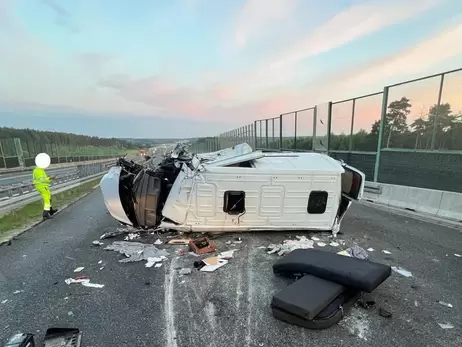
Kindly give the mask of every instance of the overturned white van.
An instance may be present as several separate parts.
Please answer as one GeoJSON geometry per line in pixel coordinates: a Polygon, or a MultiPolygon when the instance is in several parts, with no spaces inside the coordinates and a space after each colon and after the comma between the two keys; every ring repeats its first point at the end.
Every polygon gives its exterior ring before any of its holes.
{"type": "Polygon", "coordinates": [[[324,154],[314,153],[284,152],[266,153],[252,150],[248,144],[244,143],[217,152],[202,154],[188,154],[184,145],[179,145],[154,168],[149,168],[121,159],[101,180],[101,187],[107,209],[114,218],[122,223],[142,228],[168,229],[189,232],[230,232],[260,230],[313,230],[338,232],[341,221],[353,200],[360,200],[364,191],[365,176],[362,172],[324,154]]]}

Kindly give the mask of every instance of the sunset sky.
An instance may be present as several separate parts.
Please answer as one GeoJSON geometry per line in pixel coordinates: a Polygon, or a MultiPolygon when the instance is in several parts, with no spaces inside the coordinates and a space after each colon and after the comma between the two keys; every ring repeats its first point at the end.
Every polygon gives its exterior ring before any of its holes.
{"type": "MultiPolygon", "coordinates": [[[[212,136],[262,118],[275,117],[282,113],[319,104],[322,118],[324,103],[381,91],[385,85],[462,67],[462,0],[136,0],[0,0],[0,126],[24,127],[118,137],[179,137],[212,136]]],[[[407,95],[413,105],[410,123],[437,102],[439,79],[433,79],[390,89],[390,101],[407,95]]],[[[377,96],[357,101],[354,130],[367,129],[380,116],[381,98],[377,96]]],[[[443,102],[450,102],[454,111],[462,111],[462,72],[446,76],[443,102]]],[[[338,133],[350,130],[351,102],[334,106],[333,131],[338,133]]],[[[308,135],[312,130],[309,112],[299,114],[299,133],[308,135]]],[[[287,127],[294,125],[287,116],[287,127]]]]}

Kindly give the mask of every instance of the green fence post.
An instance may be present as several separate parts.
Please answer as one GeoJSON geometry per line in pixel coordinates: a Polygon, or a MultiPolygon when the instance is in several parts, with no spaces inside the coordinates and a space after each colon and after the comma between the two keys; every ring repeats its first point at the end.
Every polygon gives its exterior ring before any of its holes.
{"type": "Polygon", "coordinates": [[[268,133],[268,119],[266,119],[265,122],[265,148],[267,149],[269,148],[268,133]]]}
{"type": "Polygon", "coordinates": [[[4,165],[5,170],[7,168],[6,164],[6,160],[5,155],[3,149],[2,142],[0,139],[0,153],[2,157],[4,165]]]}
{"type": "Polygon", "coordinates": [[[353,148],[353,141],[354,123],[355,111],[356,99],[353,99],[352,102],[352,113],[350,130],[349,147],[349,151],[351,152],[353,148]]]}
{"type": "Polygon", "coordinates": [[[331,137],[332,119],[332,102],[329,102],[328,105],[328,113],[327,138],[327,154],[329,155],[331,144],[331,137]]]}
{"type": "Polygon", "coordinates": [[[280,115],[279,118],[280,127],[279,136],[279,150],[282,150],[283,148],[283,124],[282,115],[280,115]]]}
{"type": "Polygon", "coordinates": [[[377,149],[375,165],[374,170],[374,182],[378,182],[379,168],[380,165],[381,149],[385,124],[386,116],[388,105],[388,100],[389,88],[390,87],[386,86],[383,91],[383,96],[381,114],[381,119],[379,129],[379,131],[377,149]]]}
{"type": "Polygon", "coordinates": [[[314,108],[313,113],[313,124],[312,141],[312,151],[315,151],[315,143],[316,137],[317,119],[317,104],[314,108]]]}
{"type": "Polygon", "coordinates": [[[439,118],[438,120],[439,114],[439,110],[441,103],[444,81],[445,74],[443,73],[441,75],[437,105],[434,120],[432,136],[431,145],[431,150],[433,150],[435,146],[437,130],[438,126],[439,118]]]}
{"type": "Polygon", "coordinates": [[[294,150],[298,149],[297,148],[297,123],[298,113],[299,112],[295,111],[294,120],[294,150]]]}
{"type": "Polygon", "coordinates": [[[20,167],[24,167],[25,166],[24,162],[23,153],[21,145],[21,142],[19,138],[14,138],[14,144],[18,160],[20,167]]]}

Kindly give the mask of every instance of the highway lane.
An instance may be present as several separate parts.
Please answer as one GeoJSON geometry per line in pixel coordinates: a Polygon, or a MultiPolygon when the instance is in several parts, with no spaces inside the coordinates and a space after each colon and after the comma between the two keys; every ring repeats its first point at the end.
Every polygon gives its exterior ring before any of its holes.
{"type": "MultiPolygon", "coordinates": [[[[16,173],[6,174],[0,175],[0,186],[5,185],[15,184],[19,183],[23,181],[30,180],[32,179],[32,171],[25,173],[16,173]]],[[[75,170],[75,166],[71,167],[68,167],[64,168],[47,170],[47,174],[50,175],[63,175],[67,173],[68,172],[73,171],[75,170]]]]}
{"type": "MultiPolygon", "coordinates": [[[[290,233],[263,233],[241,234],[244,243],[230,247],[240,249],[230,263],[213,273],[194,272],[188,276],[179,276],[177,268],[191,267],[196,257],[175,254],[180,247],[164,246],[171,254],[161,268],[147,268],[141,263],[122,264],[117,261],[123,256],[91,245],[104,232],[118,226],[106,212],[101,195],[97,190],[60,214],[19,237],[11,245],[0,247],[0,343],[17,330],[37,331],[40,339],[48,326],[77,326],[85,332],[83,346],[101,347],[106,346],[164,346],[168,347],[191,346],[337,346],[442,346],[462,346],[462,259],[453,255],[462,253],[462,239],[460,231],[361,205],[354,205],[344,221],[341,238],[349,245],[356,243],[364,248],[375,248],[369,255],[373,260],[403,267],[412,272],[413,277],[407,278],[395,273],[373,293],[378,307],[368,310],[357,307],[338,325],[326,331],[312,331],[288,325],[273,319],[269,306],[272,294],[285,286],[285,282],[272,274],[271,266],[278,257],[258,248],[294,235],[290,233]],[[66,285],[65,278],[88,274],[92,282],[106,285],[103,289],[87,288],[77,284],[66,285]],[[379,306],[393,313],[391,318],[381,317],[378,313],[379,306]],[[455,328],[443,330],[437,323],[451,323],[455,328]],[[440,305],[439,300],[452,303],[453,309],[440,305]],[[77,274],[72,271],[79,266],[84,266],[85,270],[77,274]],[[383,254],[381,250],[388,250],[392,254],[383,254]]],[[[220,236],[215,241],[220,251],[229,248],[225,243],[234,236],[220,236]]],[[[158,238],[152,234],[146,241],[152,241],[158,238]]],[[[107,245],[114,240],[103,240],[107,245]]],[[[322,239],[328,235],[316,234],[322,239]]]]}

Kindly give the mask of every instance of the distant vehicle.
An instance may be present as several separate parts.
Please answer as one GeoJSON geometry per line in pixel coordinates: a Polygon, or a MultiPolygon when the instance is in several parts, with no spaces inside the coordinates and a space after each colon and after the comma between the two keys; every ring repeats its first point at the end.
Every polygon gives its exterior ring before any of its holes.
{"type": "Polygon", "coordinates": [[[338,232],[342,219],[353,201],[361,199],[364,191],[365,177],[364,173],[324,154],[292,152],[276,153],[266,153],[255,151],[246,143],[212,153],[198,154],[188,154],[185,143],[180,143],[153,169],[121,159],[101,180],[101,187],[106,206],[111,215],[121,223],[141,228],[169,229],[187,232],[217,232],[263,230],[313,230],[338,232]]]}

